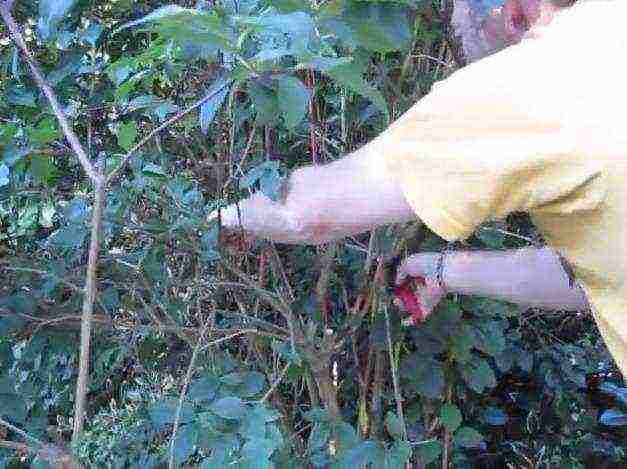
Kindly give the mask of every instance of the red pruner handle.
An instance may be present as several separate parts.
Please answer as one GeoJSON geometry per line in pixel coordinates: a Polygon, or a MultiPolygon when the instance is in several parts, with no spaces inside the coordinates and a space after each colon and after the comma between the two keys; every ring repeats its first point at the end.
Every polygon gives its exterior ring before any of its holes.
{"type": "Polygon", "coordinates": [[[402,305],[402,309],[410,316],[409,322],[413,325],[417,325],[425,321],[426,315],[421,305],[419,292],[415,289],[415,285],[418,284],[426,285],[425,279],[419,276],[417,277],[407,277],[401,284],[394,287],[394,296],[399,300],[402,305]]]}

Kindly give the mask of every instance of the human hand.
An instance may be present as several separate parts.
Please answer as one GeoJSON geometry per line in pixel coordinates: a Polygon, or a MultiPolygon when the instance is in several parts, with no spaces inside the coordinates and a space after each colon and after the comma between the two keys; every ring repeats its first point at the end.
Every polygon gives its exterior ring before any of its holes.
{"type": "Polygon", "coordinates": [[[417,325],[425,320],[445,295],[446,291],[440,285],[437,279],[437,267],[440,253],[418,253],[408,257],[398,266],[395,282],[395,304],[402,310],[411,316],[402,322],[406,325],[417,325]]]}

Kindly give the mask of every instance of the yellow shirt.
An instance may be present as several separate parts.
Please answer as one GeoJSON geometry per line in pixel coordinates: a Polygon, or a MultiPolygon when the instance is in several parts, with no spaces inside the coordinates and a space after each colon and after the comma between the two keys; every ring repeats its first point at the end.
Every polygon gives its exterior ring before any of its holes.
{"type": "Polygon", "coordinates": [[[559,14],[549,26],[542,28],[539,39],[529,39],[465,67],[434,86],[433,90],[370,144],[368,149],[382,155],[385,166],[395,177],[416,214],[435,232],[448,241],[466,239],[484,221],[503,218],[513,211],[527,211],[552,248],[560,251],[573,266],[577,278],[586,293],[601,334],[623,373],[627,377],[627,119],[627,29],[623,26],[627,13],[627,0],[583,2],[559,14]]]}

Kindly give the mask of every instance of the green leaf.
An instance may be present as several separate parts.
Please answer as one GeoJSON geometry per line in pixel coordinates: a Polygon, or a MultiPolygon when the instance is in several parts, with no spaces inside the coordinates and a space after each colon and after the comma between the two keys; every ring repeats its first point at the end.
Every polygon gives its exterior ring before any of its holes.
{"type": "Polygon", "coordinates": [[[245,374],[243,381],[239,389],[239,394],[245,397],[251,397],[256,395],[260,393],[264,388],[266,384],[265,376],[261,373],[257,372],[250,372],[245,374]]]}
{"type": "Polygon", "coordinates": [[[342,17],[355,34],[358,44],[366,49],[376,52],[388,52],[408,48],[410,44],[412,35],[408,19],[408,12],[407,8],[387,3],[347,2],[347,7],[342,17]]]}
{"type": "Polygon", "coordinates": [[[451,403],[446,403],[441,407],[440,412],[440,419],[442,423],[449,431],[454,432],[460,425],[462,421],[462,417],[461,412],[457,406],[451,403]]]}
{"type": "Polygon", "coordinates": [[[476,343],[476,336],[475,329],[471,324],[464,322],[460,325],[458,334],[452,337],[451,344],[451,355],[458,363],[463,364],[467,363],[471,358],[471,352],[476,343]]]}
{"type": "Polygon", "coordinates": [[[35,128],[31,128],[28,133],[30,141],[37,145],[43,145],[55,139],[60,137],[61,133],[57,127],[57,120],[51,117],[48,117],[41,120],[35,128]]]}
{"type": "Polygon", "coordinates": [[[58,176],[58,172],[50,156],[39,154],[33,154],[30,160],[30,170],[34,177],[43,185],[50,185],[55,181],[58,176]]]}
{"type": "Polygon", "coordinates": [[[463,367],[462,374],[469,387],[478,393],[482,393],[486,389],[492,389],[496,384],[496,378],[493,371],[485,359],[477,359],[463,367]]]}
{"type": "Polygon", "coordinates": [[[211,376],[204,376],[194,381],[190,386],[187,395],[189,399],[199,402],[207,402],[213,400],[219,387],[219,383],[215,377],[211,376]]]}
{"type": "Polygon", "coordinates": [[[121,147],[127,151],[131,149],[137,137],[138,132],[137,129],[137,125],[135,121],[129,121],[120,125],[117,136],[118,143],[121,147]]]}
{"type": "Polygon", "coordinates": [[[292,129],[301,122],[304,116],[311,96],[309,89],[297,78],[283,75],[279,78],[278,97],[278,104],[286,126],[288,129],[292,129]]]}
{"type": "Polygon", "coordinates": [[[401,439],[403,431],[401,422],[398,416],[392,411],[388,411],[386,415],[385,422],[386,428],[389,434],[395,439],[401,439]]]}
{"type": "Polygon", "coordinates": [[[10,181],[9,178],[10,171],[8,167],[4,164],[0,164],[0,187],[2,187],[8,185],[10,181]]]}
{"type": "Polygon", "coordinates": [[[444,373],[440,362],[425,356],[423,352],[416,352],[405,357],[401,363],[400,372],[401,370],[401,376],[409,382],[411,389],[428,398],[435,398],[441,396],[444,389],[444,373]]]}
{"type": "Polygon", "coordinates": [[[503,333],[503,329],[498,321],[492,320],[479,324],[476,330],[480,339],[476,345],[478,349],[491,356],[494,357],[502,353],[505,348],[505,338],[503,333]]]}
{"type": "Polygon", "coordinates": [[[87,227],[82,223],[71,223],[70,225],[63,227],[56,231],[48,238],[48,242],[50,245],[59,249],[79,249],[83,244],[87,235],[87,227]]]}
{"type": "Polygon", "coordinates": [[[405,441],[395,441],[391,448],[386,453],[384,465],[384,469],[404,469],[412,454],[412,448],[409,442],[405,441]]]}
{"type": "Polygon", "coordinates": [[[484,440],[483,436],[479,432],[473,428],[469,427],[461,427],[455,432],[454,439],[456,443],[466,448],[475,448],[481,444],[484,440]]]}
{"type": "Polygon", "coordinates": [[[259,438],[259,439],[247,441],[242,448],[242,454],[241,467],[255,469],[272,469],[275,465],[269,460],[275,448],[272,442],[265,438],[259,438]]]}
{"type": "Polygon", "coordinates": [[[415,448],[415,454],[419,457],[421,462],[425,465],[429,464],[437,459],[440,455],[442,450],[442,446],[440,442],[436,441],[428,441],[418,444],[415,448]]]}
{"type": "Polygon", "coordinates": [[[117,86],[121,85],[137,68],[137,63],[136,59],[131,58],[127,57],[123,57],[107,67],[106,71],[107,75],[112,82],[117,86]]]}
{"type": "Polygon", "coordinates": [[[255,81],[250,81],[248,87],[249,94],[253,103],[254,108],[256,112],[256,124],[260,126],[273,124],[277,121],[279,113],[279,103],[277,94],[274,89],[255,81]]]}
{"type": "Polygon", "coordinates": [[[282,14],[270,11],[262,16],[236,17],[236,21],[241,24],[252,26],[258,31],[263,32],[275,32],[277,36],[287,36],[289,50],[296,55],[307,51],[310,39],[314,32],[314,23],[312,18],[307,12],[301,11],[297,11],[292,13],[282,14]]]}
{"type": "Polygon", "coordinates": [[[234,52],[237,39],[232,29],[227,26],[222,18],[214,11],[207,11],[185,8],[175,5],[167,5],[138,20],[130,22],[117,29],[115,33],[130,27],[141,26],[143,30],[156,32],[165,38],[174,40],[180,44],[191,43],[200,45],[207,44],[215,44],[224,50],[234,52]]]}
{"type": "Polygon", "coordinates": [[[210,409],[214,413],[219,416],[226,419],[237,419],[242,416],[245,410],[245,406],[242,400],[236,397],[230,396],[222,398],[211,404],[210,409]]]}
{"type": "MultiPolygon", "coordinates": [[[[150,419],[157,428],[162,429],[165,425],[174,423],[178,404],[178,400],[174,399],[168,399],[168,400],[153,403],[149,410],[150,419]]],[[[181,424],[187,423],[192,420],[194,415],[192,406],[188,403],[183,403],[179,420],[181,424]]]]}
{"type": "Polygon", "coordinates": [[[10,419],[19,424],[25,423],[27,413],[25,406],[25,400],[16,394],[0,394],[0,416],[10,419]]]}
{"type": "Polygon", "coordinates": [[[40,36],[45,41],[47,41],[55,35],[58,24],[64,19],[76,2],[76,0],[39,0],[39,16],[37,25],[40,36]]]}
{"type": "Polygon", "coordinates": [[[601,415],[599,419],[599,423],[609,426],[623,426],[627,425],[627,414],[617,409],[606,409],[601,415]]]}
{"type": "Polygon", "coordinates": [[[223,102],[229,91],[230,82],[228,82],[223,78],[216,80],[207,93],[207,95],[214,95],[201,106],[200,115],[200,123],[202,132],[206,134],[210,124],[223,102]]]}
{"type": "Polygon", "coordinates": [[[389,113],[387,104],[382,94],[375,88],[366,82],[363,77],[364,70],[354,61],[343,65],[339,65],[331,68],[324,72],[327,75],[340,85],[345,87],[354,92],[359,94],[373,102],[384,114],[387,120],[389,117],[389,113]]]}

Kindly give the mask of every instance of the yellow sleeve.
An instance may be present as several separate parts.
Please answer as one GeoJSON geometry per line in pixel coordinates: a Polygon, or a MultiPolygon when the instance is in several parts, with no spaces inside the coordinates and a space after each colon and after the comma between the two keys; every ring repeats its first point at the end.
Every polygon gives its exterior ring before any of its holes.
{"type": "MultiPolygon", "coordinates": [[[[457,115],[422,112],[419,103],[371,144],[383,160],[386,168],[398,182],[408,202],[418,217],[440,236],[449,241],[464,239],[471,235],[478,226],[488,220],[500,219],[515,211],[525,211],[564,214],[593,209],[605,198],[606,189],[603,164],[593,156],[578,150],[575,136],[556,125],[519,117],[490,108],[483,111],[474,106],[471,112],[465,112],[463,105],[457,115]]],[[[429,108],[437,107],[437,100],[431,100],[429,108]]],[[[442,87],[439,91],[440,97],[447,91],[442,87]]]]}

